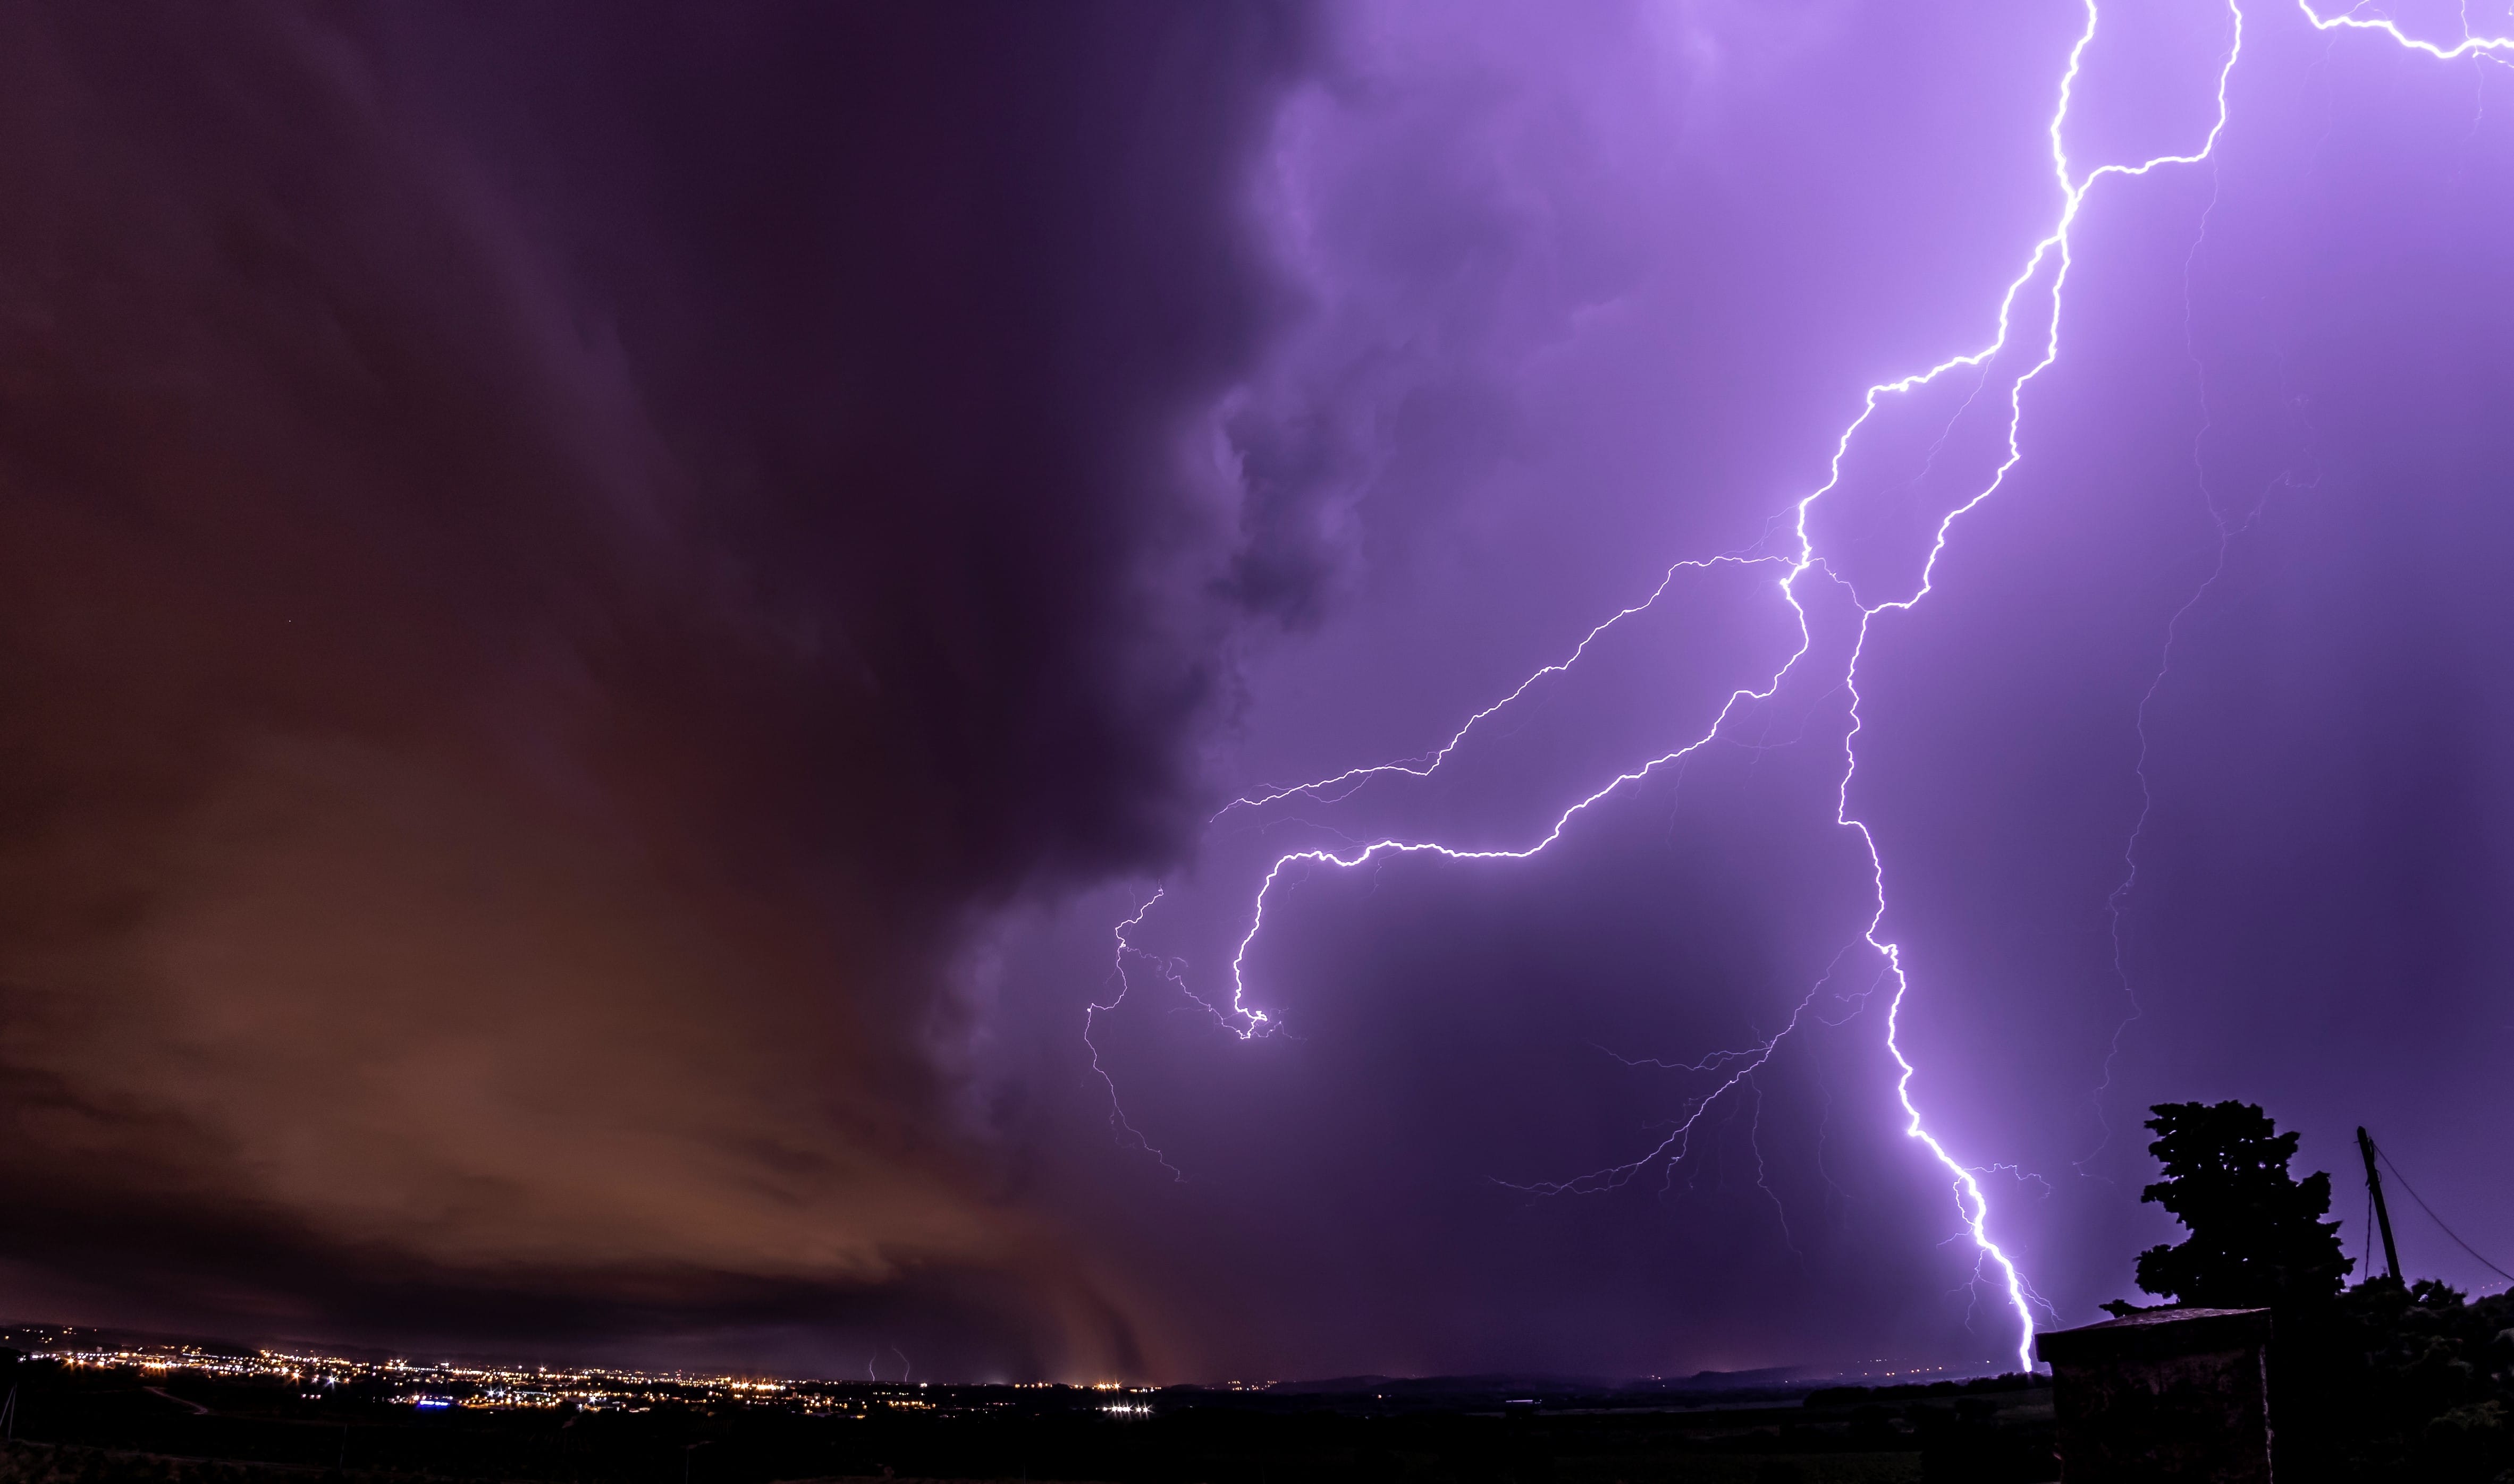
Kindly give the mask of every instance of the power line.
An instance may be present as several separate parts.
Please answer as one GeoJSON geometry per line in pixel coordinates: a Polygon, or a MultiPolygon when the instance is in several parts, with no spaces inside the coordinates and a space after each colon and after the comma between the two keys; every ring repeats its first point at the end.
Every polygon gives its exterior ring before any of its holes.
{"type": "Polygon", "coordinates": [[[2444,1233],[2466,1253],[2497,1276],[2514,1284],[2514,1272],[2510,1272],[2494,1263],[2475,1250],[2447,1224],[2422,1198],[2390,1158],[2377,1144],[2376,1151],[2384,1165],[2391,1169],[2394,1178],[2444,1233]]]}

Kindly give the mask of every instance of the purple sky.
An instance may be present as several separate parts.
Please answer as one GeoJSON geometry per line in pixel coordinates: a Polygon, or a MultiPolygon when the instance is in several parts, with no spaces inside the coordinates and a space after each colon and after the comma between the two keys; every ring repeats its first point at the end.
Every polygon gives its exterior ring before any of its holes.
{"type": "MultiPolygon", "coordinates": [[[[2043,351],[2050,277],[2026,284],[2005,354],[1879,404],[1807,518],[1804,657],[1701,747],[1597,802],[1534,859],[1284,866],[1241,970],[1268,1035],[1215,1012],[1273,862],[1389,838],[1521,852],[1581,797],[1697,738],[1801,646],[1794,520],[1871,387],[1990,343],[2004,291],[2061,210],[2047,129],[2087,13],[2071,4],[1146,4],[257,10],[138,22],[61,8],[0,24],[0,1095],[9,1107],[0,1292],[17,1314],[395,1344],[707,1360],[951,1378],[2000,1366],[2018,1328],[1941,1163],[1903,1131],[1868,847],[1838,822],[1857,612],[1914,593],[1938,524],[2004,458],[2008,388],[2043,351]],[[1439,769],[1216,814],[1231,798],[1428,752],[1686,561],[1715,557],[1474,730],[1439,769]]],[[[1978,1188],[2046,1322],[2085,1323],[2170,1223],[2139,1202],[2147,1103],[2241,1097],[2298,1129],[2360,1244],[2351,1131],[2367,1123],[2440,1213],[2500,1263],[2512,1228],[2508,812],[2504,430],[2514,399],[2514,74],[2252,0],[2210,159],[2096,182],[2072,226],[2055,363],[2024,386],[2014,469],[1949,531],[1925,602],[1869,621],[1849,812],[1874,833],[1916,1105],[1978,1188]]],[[[2217,116],[2227,10],[2105,0],[2062,137],[2076,171],[2199,150],[2217,116]]],[[[2469,1287],[2494,1280],[2399,1198],[2404,1263],[2469,1287]]],[[[2450,46],[2463,13],[2430,4],[2400,24],[2450,46]]]]}

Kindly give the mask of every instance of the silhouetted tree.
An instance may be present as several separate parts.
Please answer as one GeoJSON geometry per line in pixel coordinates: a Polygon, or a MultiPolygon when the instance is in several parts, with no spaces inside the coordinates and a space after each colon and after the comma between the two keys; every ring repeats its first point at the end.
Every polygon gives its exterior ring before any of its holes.
{"type": "MultiPolygon", "coordinates": [[[[2231,1103],[2157,1104],[2146,1126],[2161,1136],[2150,1146],[2166,1176],[2142,1193],[2176,1216],[2192,1234],[2182,1245],[2151,1248],[2136,1263],[2140,1287],[2184,1304],[2276,1309],[2270,1354],[2272,1421],[2280,1484],[2514,1484],[2514,1295],[2471,1301],[2444,1284],[2424,1279],[2409,1286],[2383,1275],[2342,1292],[2349,1268],[2329,1212],[2330,1179],[2319,1172],[2297,1181],[2290,1169],[2298,1136],[2279,1133],[2259,1106],[2231,1103]]],[[[2135,1305],[2105,1305],[2123,1315],[2135,1305]]]]}
{"type": "Polygon", "coordinates": [[[2336,1297],[2353,1263],[2342,1254],[2337,1222],[2324,1222],[2331,1200],[2330,1176],[2317,1172],[2297,1181],[2288,1168],[2299,1143],[2297,1133],[2280,1134],[2258,1105],[2228,1102],[2157,1104],[2145,1126],[2160,1136],[2150,1146],[2166,1178],[2145,1187],[2141,1200],[2161,1204],[2190,1230],[2188,1241],[2148,1249],[2136,1261],[2139,1287],[2182,1304],[2215,1307],[2269,1306],[2288,1311],[2326,1305],[2336,1297]]]}

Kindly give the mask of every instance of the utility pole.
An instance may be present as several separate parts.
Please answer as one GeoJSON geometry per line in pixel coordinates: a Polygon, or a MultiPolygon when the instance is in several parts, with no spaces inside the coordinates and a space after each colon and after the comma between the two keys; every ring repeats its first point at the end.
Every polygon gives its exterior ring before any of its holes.
{"type": "Polygon", "coordinates": [[[2396,1283],[2401,1281],[2401,1272],[2392,1229],[2376,1165],[2376,1148],[2366,1129],[2360,1125],[2356,1132],[2366,1171],[2367,1183],[2382,1239],[2389,1274],[2396,1283]]]}

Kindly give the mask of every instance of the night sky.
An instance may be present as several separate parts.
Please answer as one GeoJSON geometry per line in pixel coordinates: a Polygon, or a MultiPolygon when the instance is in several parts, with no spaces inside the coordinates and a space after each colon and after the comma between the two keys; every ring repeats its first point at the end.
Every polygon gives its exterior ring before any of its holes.
{"type": "MultiPolygon", "coordinates": [[[[2352,1142],[2361,1122],[2431,1206],[2498,1263],[2514,1253],[2514,68],[2489,53],[2439,57],[2380,29],[2318,29],[2294,0],[2103,0],[2058,140],[2095,183],[2010,304],[2008,341],[1980,364],[1883,398],[1845,448],[1868,390],[1994,342],[2003,295],[2063,215],[2051,123],[2090,12],[2071,0],[0,7],[0,1305],[12,1317],[522,1355],[917,1379],[1223,1380],[1509,1369],[1595,1375],[2011,1367],[2020,1338],[1999,1263],[1975,1244],[1969,1195],[1907,1130],[1906,1090],[2013,1260],[2039,1325],[2097,1318],[2169,1219],[2139,1201],[2146,1104],[2240,1098],[2302,1132],[2353,1255],[2364,1241],[2352,1142]]],[[[2397,1194],[2406,1265],[2472,1289],[2501,1282],[2397,1194]]],[[[2454,4],[2402,5],[2405,34],[2449,50],[2466,33],[2454,4]]],[[[2504,4],[2472,3],[2479,33],[2514,35],[2504,4]]]]}

